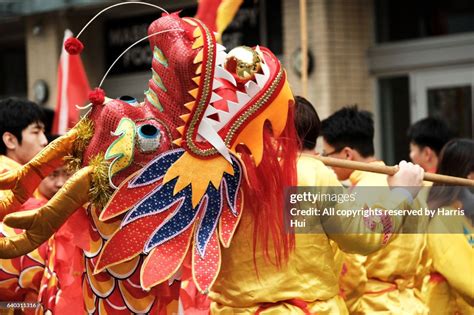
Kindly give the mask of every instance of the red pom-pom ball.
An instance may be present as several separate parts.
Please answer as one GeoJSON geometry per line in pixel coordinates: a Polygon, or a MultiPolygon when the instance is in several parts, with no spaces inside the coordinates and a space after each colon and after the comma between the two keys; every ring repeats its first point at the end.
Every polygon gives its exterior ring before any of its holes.
{"type": "Polygon", "coordinates": [[[64,45],[67,52],[72,55],[76,55],[81,53],[84,47],[84,46],[80,40],[74,37],[71,37],[66,40],[64,45]]]}
{"type": "Polygon", "coordinates": [[[93,105],[100,105],[104,103],[105,99],[105,91],[100,88],[95,88],[94,90],[89,92],[88,98],[93,105]]]}

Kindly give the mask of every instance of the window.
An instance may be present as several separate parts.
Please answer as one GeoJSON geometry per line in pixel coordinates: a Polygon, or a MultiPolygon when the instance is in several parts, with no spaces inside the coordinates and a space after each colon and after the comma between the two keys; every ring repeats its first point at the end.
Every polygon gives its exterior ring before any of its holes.
{"type": "Polygon", "coordinates": [[[408,76],[397,76],[399,77],[381,78],[378,81],[379,100],[380,112],[380,126],[382,134],[382,157],[385,162],[391,165],[395,164],[402,160],[409,160],[409,144],[407,135],[407,131],[410,125],[410,109],[409,86],[409,80],[408,76]]]}
{"type": "Polygon", "coordinates": [[[376,39],[378,43],[390,42],[404,40],[469,32],[474,32],[474,1],[470,0],[419,0],[415,1],[405,0],[375,0],[376,30],[376,39]]]}
{"type": "Polygon", "coordinates": [[[0,75],[0,99],[13,96],[17,97],[26,98],[27,96],[27,85],[26,62],[25,46],[19,46],[17,47],[11,47],[4,50],[0,48],[0,73],[3,75],[0,75]]]}
{"type": "Polygon", "coordinates": [[[428,89],[427,92],[428,112],[430,117],[436,117],[445,120],[454,133],[458,137],[472,137],[473,133],[472,126],[472,87],[469,85],[463,85],[461,86],[441,87],[428,89]]]}

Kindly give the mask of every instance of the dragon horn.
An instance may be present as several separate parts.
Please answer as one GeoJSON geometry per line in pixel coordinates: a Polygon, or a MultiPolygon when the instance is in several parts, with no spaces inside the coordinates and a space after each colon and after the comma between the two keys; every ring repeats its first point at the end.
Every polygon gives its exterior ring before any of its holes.
{"type": "Polygon", "coordinates": [[[24,255],[34,250],[53,235],[78,208],[88,201],[91,180],[92,166],[87,166],[76,173],[69,179],[53,198],[48,201],[43,207],[33,210],[14,213],[5,217],[3,223],[13,228],[18,228],[26,230],[21,234],[10,237],[0,238],[0,259],[12,258],[24,255]]]}

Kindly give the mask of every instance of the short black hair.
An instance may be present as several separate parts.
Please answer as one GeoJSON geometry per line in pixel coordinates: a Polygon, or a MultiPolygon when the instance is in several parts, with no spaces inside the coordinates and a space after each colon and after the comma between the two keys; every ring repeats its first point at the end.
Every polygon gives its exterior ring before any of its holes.
{"type": "Polygon", "coordinates": [[[374,146],[373,142],[374,132],[374,123],[371,112],[358,109],[357,105],[353,105],[344,107],[334,113],[326,119],[321,122],[321,133],[325,141],[337,150],[340,150],[347,146],[354,149],[363,157],[369,157],[374,155],[374,146]]]}
{"type": "Polygon", "coordinates": [[[435,151],[437,155],[439,155],[443,147],[448,141],[452,139],[454,135],[448,126],[446,122],[438,118],[430,117],[418,121],[409,128],[407,133],[409,141],[417,145],[421,148],[428,147],[435,151]]]}
{"type": "Polygon", "coordinates": [[[296,96],[295,99],[296,104],[295,117],[295,125],[297,132],[300,145],[302,149],[313,150],[315,147],[317,138],[319,135],[321,123],[320,119],[315,109],[311,103],[305,98],[300,96],[296,96]]]}
{"type": "MultiPolygon", "coordinates": [[[[13,134],[21,145],[22,139],[22,131],[33,123],[42,123],[44,119],[43,110],[38,104],[27,100],[12,97],[0,100],[0,137],[2,137],[5,132],[9,132],[13,134]]],[[[0,154],[6,154],[6,147],[4,142],[0,139],[0,154]]]]}

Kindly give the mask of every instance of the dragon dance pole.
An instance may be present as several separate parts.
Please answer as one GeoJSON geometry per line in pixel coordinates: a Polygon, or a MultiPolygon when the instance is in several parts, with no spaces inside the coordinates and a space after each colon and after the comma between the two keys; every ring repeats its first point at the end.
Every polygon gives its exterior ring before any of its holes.
{"type": "MultiPolygon", "coordinates": [[[[316,156],[316,158],[323,162],[327,166],[331,166],[344,168],[365,171],[384,174],[390,175],[394,175],[398,170],[398,166],[375,165],[373,164],[362,162],[352,161],[328,157],[316,156]]],[[[456,177],[425,172],[424,176],[424,180],[428,181],[461,186],[474,186],[474,180],[463,178],[456,177]]]]}

